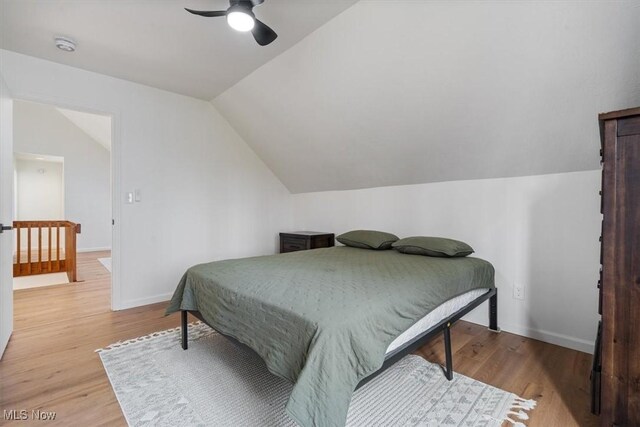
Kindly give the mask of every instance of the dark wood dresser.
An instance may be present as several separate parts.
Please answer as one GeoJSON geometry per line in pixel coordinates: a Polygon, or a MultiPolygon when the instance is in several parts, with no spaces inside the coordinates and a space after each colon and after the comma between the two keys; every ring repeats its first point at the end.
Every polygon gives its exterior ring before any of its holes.
{"type": "Polygon", "coordinates": [[[602,146],[601,152],[603,168],[602,174],[601,211],[603,218],[601,240],[601,265],[599,285],[601,322],[596,346],[592,376],[592,407],[595,413],[600,412],[601,426],[640,426],[640,108],[616,111],[599,115],[602,146]]]}
{"type": "Polygon", "coordinates": [[[284,253],[318,248],[333,247],[335,244],[334,233],[329,233],[306,231],[296,231],[298,232],[280,233],[280,253],[284,253]]]}

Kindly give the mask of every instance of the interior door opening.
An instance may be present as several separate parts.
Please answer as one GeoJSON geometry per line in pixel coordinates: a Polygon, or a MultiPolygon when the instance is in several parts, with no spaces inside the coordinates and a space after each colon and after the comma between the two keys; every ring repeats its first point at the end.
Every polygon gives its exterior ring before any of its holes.
{"type": "Polygon", "coordinates": [[[35,322],[49,322],[38,313],[21,314],[18,307],[37,307],[39,296],[44,296],[68,308],[81,301],[85,309],[90,305],[92,310],[107,311],[111,309],[112,231],[112,162],[111,147],[112,117],[29,101],[13,100],[14,197],[13,204],[13,283],[15,310],[14,329],[30,326],[35,322]]]}

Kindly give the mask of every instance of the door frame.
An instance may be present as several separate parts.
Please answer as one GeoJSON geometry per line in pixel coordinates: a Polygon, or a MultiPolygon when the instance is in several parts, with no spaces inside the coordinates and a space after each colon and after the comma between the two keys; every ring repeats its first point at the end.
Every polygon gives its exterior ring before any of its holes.
{"type": "MultiPolygon", "coordinates": [[[[4,356],[13,332],[14,317],[13,304],[13,289],[12,278],[13,274],[12,263],[6,257],[0,260],[4,264],[0,266],[0,361],[4,356]],[[4,270],[5,265],[8,271],[4,270]]],[[[7,126],[0,129],[0,155],[3,164],[8,163],[13,166],[13,96],[1,73],[0,76],[0,117],[5,119],[7,126]]],[[[13,167],[9,170],[2,170],[3,174],[0,178],[0,186],[8,185],[9,192],[3,194],[3,199],[10,200],[8,204],[3,204],[3,209],[0,213],[0,220],[10,222],[8,225],[3,222],[3,226],[12,226],[14,197],[13,193],[14,181],[14,174],[13,167]],[[3,215],[9,204],[8,215],[3,215]],[[10,177],[5,183],[3,176],[10,177]]],[[[13,248],[13,231],[7,231],[0,239],[0,244],[5,248],[0,248],[0,250],[6,249],[10,252],[6,254],[12,258],[13,248]]]]}
{"type": "Polygon", "coordinates": [[[23,101],[33,102],[71,110],[108,116],[111,118],[111,160],[110,164],[112,227],[111,238],[111,256],[112,260],[111,283],[111,310],[116,311],[122,309],[121,292],[121,225],[123,199],[117,195],[121,194],[121,114],[119,110],[113,109],[103,109],[90,105],[81,104],[58,97],[52,97],[36,94],[12,94],[12,102],[23,101]]]}

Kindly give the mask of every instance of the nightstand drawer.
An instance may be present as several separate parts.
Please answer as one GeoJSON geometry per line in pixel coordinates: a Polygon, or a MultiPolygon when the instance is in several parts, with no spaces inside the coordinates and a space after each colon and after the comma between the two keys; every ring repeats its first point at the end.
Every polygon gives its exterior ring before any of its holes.
{"type": "Polygon", "coordinates": [[[304,239],[292,238],[291,237],[283,239],[282,246],[284,252],[289,252],[308,249],[307,245],[307,241],[304,239]]]}
{"type": "Polygon", "coordinates": [[[332,235],[326,235],[322,236],[319,236],[310,240],[310,249],[329,247],[335,246],[334,245],[334,236],[332,235]]]}

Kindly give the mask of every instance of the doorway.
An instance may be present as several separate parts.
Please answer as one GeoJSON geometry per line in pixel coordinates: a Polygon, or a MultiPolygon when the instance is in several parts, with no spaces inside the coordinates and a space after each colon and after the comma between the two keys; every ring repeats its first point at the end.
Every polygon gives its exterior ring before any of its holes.
{"type": "MultiPolygon", "coordinates": [[[[14,195],[14,303],[23,296],[23,289],[46,288],[57,286],[69,286],[60,294],[73,299],[76,291],[81,292],[86,281],[99,277],[102,285],[108,288],[101,295],[111,296],[111,249],[112,243],[111,208],[111,138],[112,120],[110,116],[63,108],[48,104],[18,100],[13,101],[14,195]]],[[[98,305],[111,307],[111,301],[108,297],[98,305]]]]}

